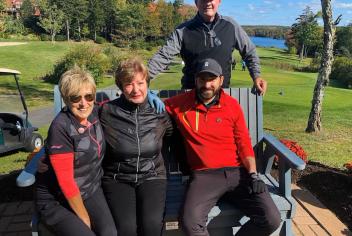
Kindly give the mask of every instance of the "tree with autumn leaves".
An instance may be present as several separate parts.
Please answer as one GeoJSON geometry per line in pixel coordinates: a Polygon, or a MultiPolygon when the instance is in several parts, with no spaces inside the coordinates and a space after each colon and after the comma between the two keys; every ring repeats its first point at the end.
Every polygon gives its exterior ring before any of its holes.
{"type": "MultiPolygon", "coordinates": [[[[67,40],[73,39],[80,40],[85,33],[92,39],[97,40],[97,37],[104,37],[106,40],[114,42],[116,46],[129,47],[135,42],[150,41],[154,41],[165,38],[180,23],[194,16],[196,12],[195,6],[191,6],[183,3],[183,0],[176,0],[173,2],[168,2],[164,0],[155,1],[145,0],[26,0],[26,8],[22,13],[23,19],[33,17],[34,10],[37,6],[42,11],[38,18],[39,24],[44,30],[52,35],[44,26],[43,22],[50,22],[54,25],[61,26],[56,34],[66,35],[67,40]],[[59,21],[55,21],[51,12],[63,12],[63,20],[59,17],[59,21]],[[54,5],[56,9],[51,9],[54,5]]],[[[26,25],[36,34],[38,22],[31,26],[26,25]]]]}

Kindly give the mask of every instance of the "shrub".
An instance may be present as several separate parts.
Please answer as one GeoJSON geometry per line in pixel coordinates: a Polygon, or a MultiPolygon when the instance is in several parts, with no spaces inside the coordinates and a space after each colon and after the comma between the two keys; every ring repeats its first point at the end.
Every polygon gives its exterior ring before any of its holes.
{"type": "Polygon", "coordinates": [[[347,163],[346,163],[343,165],[347,170],[348,171],[352,173],[352,161],[351,161],[347,163]]]}
{"type": "Polygon", "coordinates": [[[65,35],[56,35],[55,38],[56,41],[66,41],[67,40],[67,36],[65,35]]]}
{"type": "Polygon", "coordinates": [[[265,65],[271,66],[277,69],[290,71],[294,71],[294,66],[286,62],[272,61],[263,61],[262,64],[265,65]]]}
{"type": "Polygon", "coordinates": [[[41,34],[40,36],[40,40],[43,41],[51,41],[51,36],[47,34],[41,34]]]}
{"type": "Polygon", "coordinates": [[[58,83],[61,76],[64,72],[70,69],[75,65],[77,65],[89,71],[92,75],[97,83],[101,80],[104,74],[110,67],[110,63],[107,56],[103,53],[101,48],[97,45],[91,43],[82,44],[77,46],[64,56],[64,58],[55,65],[52,73],[44,78],[47,81],[53,83],[58,83]]]}
{"type": "MultiPolygon", "coordinates": [[[[287,147],[299,157],[306,163],[308,162],[308,158],[306,153],[302,147],[296,142],[291,140],[283,139],[281,139],[280,142],[284,144],[287,147]]],[[[277,164],[279,157],[275,155],[275,161],[277,164]]]]}
{"type": "Polygon", "coordinates": [[[336,57],[333,64],[330,78],[331,80],[335,80],[342,84],[345,88],[352,88],[352,58],[344,57],[336,57]]]}
{"type": "Polygon", "coordinates": [[[107,42],[105,38],[98,36],[97,35],[95,42],[98,44],[102,44],[107,42]]]}
{"type": "Polygon", "coordinates": [[[288,53],[294,55],[298,54],[297,53],[297,51],[296,47],[292,46],[290,47],[288,47],[288,53]]]}
{"type": "Polygon", "coordinates": [[[122,60],[127,58],[129,54],[128,52],[119,50],[119,49],[111,45],[107,45],[103,50],[103,52],[107,57],[109,61],[109,69],[108,71],[114,76],[115,76],[115,72],[118,66],[121,61],[122,60]]]}

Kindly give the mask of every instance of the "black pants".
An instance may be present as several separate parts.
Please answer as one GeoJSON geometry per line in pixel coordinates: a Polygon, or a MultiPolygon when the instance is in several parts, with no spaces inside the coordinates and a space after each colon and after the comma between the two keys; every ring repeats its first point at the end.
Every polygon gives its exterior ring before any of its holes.
{"type": "Polygon", "coordinates": [[[119,235],[124,236],[134,236],[138,235],[143,236],[161,236],[163,225],[163,219],[165,203],[167,181],[159,179],[145,181],[139,185],[135,185],[127,183],[121,183],[109,178],[103,178],[103,190],[112,213],[119,235]]]}
{"type": "Polygon", "coordinates": [[[37,203],[37,207],[40,214],[40,220],[48,226],[56,235],[75,236],[79,235],[90,236],[98,235],[99,236],[116,236],[117,234],[116,228],[111,214],[101,188],[99,188],[94,194],[84,201],[84,203],[89,215],[92,229],[89,229],[86,224],[84,224],[70,208],[67,204],[63,204],[58,201],[47,201],[44,205],[44,202],[37,203]]]}
{"type": "Polygon", "coordinates": [[[244,168],[224,168],[219,169],[196,171],[194,172],[187,192],[183,210],[182,225],[187,236],[209,236],[206,225],[207,216],[212,207],[216,204],[220,197],[224,196],[229,200],[246,215],[251,219],[245,224],[244,224],[236,235],[256,236],[263,235],[269,235],[277,229],[280,223],[280,214],[269,193],[253,194],[249,194],[247,184],[249,176],[247,172],[244,168]]]}

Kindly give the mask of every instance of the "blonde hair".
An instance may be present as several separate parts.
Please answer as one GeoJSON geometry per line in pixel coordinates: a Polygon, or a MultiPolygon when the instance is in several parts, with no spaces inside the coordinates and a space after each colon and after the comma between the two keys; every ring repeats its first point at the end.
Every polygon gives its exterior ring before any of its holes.
{"type": "Polygon", "coordinates": [[[61,77],[58,84],[61,95],[62,96],[65,103],[68,104],[70,96],[77,95],[82,87],[89,86],[91,87],[93,95],[94,94],[96,93],[96,86],[95,81],[91,74],[88,72],[77,66],[74,66],[73,68],[65,72],[61,77]]]}
{"type": "Polygon", "coordinates": [[[142,73],[148,84],[149,84],[148,70],[141,59],[141,58],[137,57],[134,57],[121,61],[116,71],[115,78],[115,82],[118,88],[122,90],[123,84],[123,83],[130,82],[133,80],[135,74],[138,73],[142,73]]]}

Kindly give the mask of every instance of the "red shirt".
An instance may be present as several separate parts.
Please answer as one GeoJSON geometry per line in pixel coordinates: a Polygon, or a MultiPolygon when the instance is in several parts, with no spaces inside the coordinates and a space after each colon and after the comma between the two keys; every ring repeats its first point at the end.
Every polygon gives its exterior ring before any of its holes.
{"type": "Polygon", "coordinates": [[[194,89],[190,91],[168,99],[165,102],[167,111],[174,119],[180,131],[184,138],[185,142],[187,157],[190,166],[193,170],[197,170],[228,167],[236,167],[242,165],[241,159],[255,156],[252,148],[251,141],[242,110],[237,100],[226,94],[221,89],[219,102],[208,109],[202,104],[197,101],[194,89]]]}

